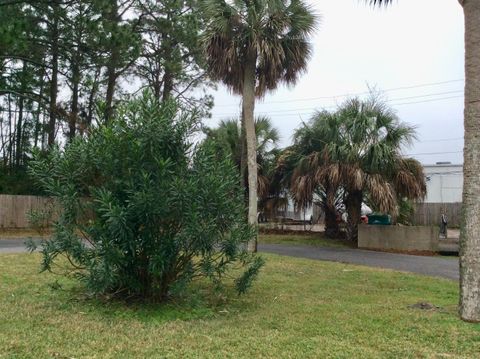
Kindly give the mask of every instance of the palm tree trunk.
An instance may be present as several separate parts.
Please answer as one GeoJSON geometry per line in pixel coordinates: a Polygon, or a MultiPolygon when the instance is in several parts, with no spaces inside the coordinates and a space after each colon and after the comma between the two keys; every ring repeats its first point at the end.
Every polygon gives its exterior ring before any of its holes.
{"type": "Polygon", "coordinates": [[[345,204],[348,216],[347,220],[346,233],[347,240],[354,242],[358,241],[358,225],[360,221],[361,217],[361,207],[363,196],[362,191],[354,191],[349,193],[346,199],[345,204]]]}
{"type": "MultiPolygon", "coordinates": [[[[257,170],[256,147],[256,138],[254,122],[255,90],[255,81],[256,55],[250,55],[245,64],[242,100],[242,108],[245,124],[245,130],[247,146],[247,158],[249,197],[248,208],[248,223],[256,227],[257,225],[257,170]]],[[[255,253],[257,249],[257,236],[248,244],[248,250],[255,253]]]]}
{"type": "Polygon", "coordinates": [[[339,226],[337,222],[337,216],[335,202],[335,189],[331,186],[327,185],[325,188],[325,201],[323,210],[325,214],[325,235],[329,238],[338,238],[340,233],[339,226]]]}
{"type": "Polygon", "coordinates": [[[471,322],[480,322],[480,135],[480,12],[480,0],[461,0],[464,9],[465,25],[465,74],[466,72],[464,121],[465,133],[464,159],[463,212],[463,222],[460,239],[460,300],[459,311],[462,319],[471,322]]]}
{"type": "Polygon", "coordinates": [[[246,172],[247,163],[246,146],[245,123],[244,116],[242,110],[241,119],[241,126],[240,139],[241,143],[240,164],[240,185],[242,192],[242,196],[245,203],[248,203],[246,195],[246,178],[245,178],[247,171],[246,172]]]}

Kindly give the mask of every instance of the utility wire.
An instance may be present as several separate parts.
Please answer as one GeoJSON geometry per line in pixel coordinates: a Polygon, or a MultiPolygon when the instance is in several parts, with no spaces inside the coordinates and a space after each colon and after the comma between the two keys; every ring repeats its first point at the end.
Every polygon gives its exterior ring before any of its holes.
{"type": "MultiPolygon", "coordinates": [[[[465,96],[461,95],[462,96],[455,96],[443,97],[435,99],[431,99],[419,101],[413,101],[400,103],[396,103],[390,104],[392,107],[404,105],[426,103],[458,98],[462,98],[465,96]]],[[[282,113],[275,114],[275,117],[284,116],[309,116],[313,114],[317,110],[313,110],[309,112],[297,113],[284,113],[290,110],[285,110],[283,111],[278,111],[282,113]]],[[[217,114],[211,118],[215,119],[219,119],[229,117],[235,117],[239,114],[217,114]]],[[[256,115],[260,115],[267,116],[271,114],[276,110],[273,111],[256,113],[256,115]]],[[[331,109],[339,107],[337,106],[328,106],[324,107],[318,107],[321,109],[331,109]]],[[[298,111],[297,109],[293,111],[298,111]]]]}
{"type": "MultiPolygon", "coordinates": [[[[390,99],[385,102],[397,101],[429,97],[442,95],[449,94],[459,93],[463,93],[463,90],[455,90],[457,91],[452,91],[436,93],[421,95],[405,97],[390,99]]],[[[306,108],[301,108],[281,110],[276,110],[268,111],[268,114],[275,113],[295,112],[300,111],[317,111],[318,107],[315,108],[310,107],[306,108]]],[[[452,96],[435,99],[429,99],[423,100],[426,102],[430,102],[444,99],[457,98],[463,97],[463,95],[458,96],[452,96]]],[[[333,105],[321,107],[323,109],[335,108],[339,106],[333,105]]],[[[392,106],[399,105],[414,103],[418,102],[405,102],[407,103],[392,104],[392,106]]],[[[216,115],[219,116],[221,115],[216,115]]]]}
{"type": "MultiPolygon", "coordinates": [[[[370,94],[369,90],[364,92],[349,93],[331,96],[325,96],[308,98],[304,98],[281,101],[271,101],[258,104],[261,105],[268,104],[285,103],[296,102],[317,100],[322,99],[335,99],[341,97],[357,96],[361,95],[370,94]]],[[[382,93],[403,90],[418,88],[434,86],[464,81],[464,79],[456,79],[452,80],[430,83],[418,84],[416,85],[399,87],[387,89],[381,91],[382,93]]],[[[238,105],[219,105],[215,107],[238,107],[238,105]]]]}

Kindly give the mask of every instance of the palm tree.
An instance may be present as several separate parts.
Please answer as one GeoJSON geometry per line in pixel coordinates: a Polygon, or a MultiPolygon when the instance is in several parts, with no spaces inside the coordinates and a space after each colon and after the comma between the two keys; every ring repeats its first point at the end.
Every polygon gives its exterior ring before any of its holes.
{"type": "Polygon", "coordinates": [[[311,121],[295,131],[294,138],[294,144],[284,151],[277,164],[277,172],[281,172],[286,187],[289,187],[296,206],[302,208],[310,205],[314,203],[322,208],[325,215],[325,233],[328,238],[337,238],[340,234],[340,229],[337,220],[337,215],[340,203],[339,198],[339,178],[318,176],[326,165],[322,154],[325,150],[326,144],[334,139],[328,136],[335,132],[330,130],[328,125],[329,118],[333,115],[328,112],[324,111],[316,114],[311,121]]]}
{"type": "MultiPolygon", "coordinates": [[[[263,116],[255,117],[255,129],[257,150],[256,155],[258,173],[257,180],[258,193],[260,198],[264,198],[268,196],[270,187],[270,179],[272,175],[272,163],[275,163],[276,149],[280,137],[277,129],[273,127],[270,118],[263,116]]],[[[207,136],[206,141],[212,140],[217,149],[218,154],[223,157],[226,155],[231,157],[234,163],[238,168],[242,175],[242,142],[243,140],[241,124],[237,119],[230,119],[228,120],[222,120],[217,128],[204,128],[204,132],[207,136]]]]}
{"type": "MultiPolygon", "coordinates": [[[[202,11],[207,23],[203,39],[208,70],[213,80],[222,82],[235,93],[242,95],[242,114],[244,122],[247,146],[247,155],[249,202],[248,219],[249,223],[256,226],[257,222],[257,169],[254,118],[255,97],[263,97],[267,91],[276,89],[279,83],[294,84],[301,73],[306,70],[308,60],[311,54],[311,47],[307,40],[315,28],[316,18],[310,8],[300,0],[241,0],[230,2],[223,0],[202,0],[202,11]]],[[[256,251],[256,240],[248,246],[251,251],[256,251]]]]}
{"type": "MultiPolygon", "coordinates": [[[[463,224],[461,228],[460,243],[460,290],[459,311],[462,319],[471,322],[480,322],[480,192],[480,138],[479,134],[480,126],[480,0],[458,0],[464,11],[465,35],[465,96],[464,119],[464,173],[463,196],[463,224]]],[[[393,0],[369,0],[373,5],[389,4],[393,0]]]]}
{"type": "Polygon", "coordinates": [[[401,157],[401,148],[409,144],[414,137],[414,129],[400,122],[394,113],[375,97],[365,101],[354,99],[348,100],[333,114],[318,112],[300,132],[302,141],[298,143],[306,149],[298,164],[292,187],[298,198],[311,198],[312,194],[319,186],[323,187],[325,195],[330,188],[330,204],[339,193],[343,196],[343,203],[347,211],[347,239],[357,241],[362,202],[366,202],[374,208],[382,212],[397,214],[398,198],[418,199],[425,197],[426,187],[422,167],[416,160],[401,157]],[[308,134],[315,133],[314,137],[308,134]]]}

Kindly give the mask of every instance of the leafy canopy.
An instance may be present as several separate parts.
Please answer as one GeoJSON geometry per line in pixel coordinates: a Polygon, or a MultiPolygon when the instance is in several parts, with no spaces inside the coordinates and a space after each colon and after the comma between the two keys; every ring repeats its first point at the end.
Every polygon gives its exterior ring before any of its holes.
{"type": "Polygon", "coordinates": [[[310,7],[300,0],[238,0],[234,1],[216,0],[201,0],[201,6],[202,12],[207,24],[203,39],[209,73],[214,81],[221,81],[235,93],[242,94],[246,59],[253,56],[256,60],[256,96],[263,96],[267,91],[276,89],[280,82],[294,84],[300,74],[306,70],[308,60],[311,55],[311,48],[308,39],[315,29],[317,19],[310,7]]]}
{"type": "Polygon", "coordinates": [[[195,114],[179,113],[173,103],[161,105],[150,94],[121,107],[112,123],[97,130],[87,139],[78,138],[63,150],[55,149],[45,158],[37,158],[30,170],[48,194],[56,198],[62,210],[52,238],[42,244],[43,270],[52,270],[59,256],[65,256],[70,264],[69,271],[84,282],[89,290],[96,294],[111,294],[163,300],[185,288],[195,277],[207,277],[219,288],[223,277],[232,267],[243,268],[235,282],[238,292],[243,293],[248,289],[262,264],[262,258],[246,253],[246,244],[254,234],[252,228],[245,223],[237,176],[230,159],[218,159],[209,145],[193,148],[188,138],[196,128],[195,114]]]}

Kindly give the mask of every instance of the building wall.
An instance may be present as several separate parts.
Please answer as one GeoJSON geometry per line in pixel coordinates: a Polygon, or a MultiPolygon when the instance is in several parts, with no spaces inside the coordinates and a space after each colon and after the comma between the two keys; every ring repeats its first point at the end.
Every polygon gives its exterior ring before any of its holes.
{"type": "Polygon", "coordinates": [[[424,202],[427,203],[455,203],[462,202],[463,174],[463,165],[456,165],[448,164],[446,165],[425,165],[424,169],[426,177],[427,191],[427,195],[424,202]]]}

